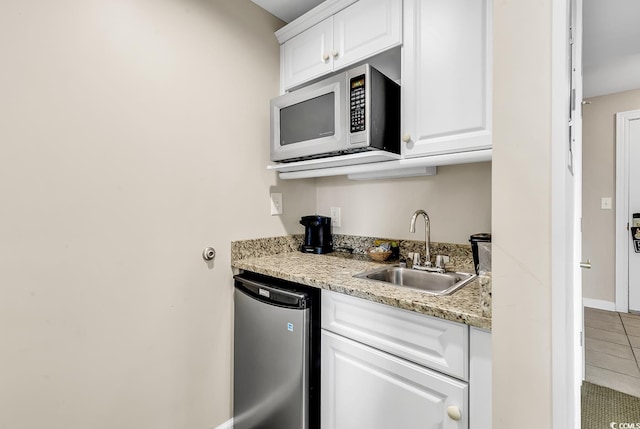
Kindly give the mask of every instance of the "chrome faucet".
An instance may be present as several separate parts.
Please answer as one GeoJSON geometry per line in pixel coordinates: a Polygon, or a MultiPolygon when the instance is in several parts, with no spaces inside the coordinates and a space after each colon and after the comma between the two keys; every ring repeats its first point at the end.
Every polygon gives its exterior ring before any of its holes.
{"type": "Polygon", "coordinates": [[[416,220],[419,215],[423,215],[425,219],[425,247],[426,251],[425,258],[425,267],[431,267],[430,246],[430,220],[428,214],[424,210],[418,209],[413,215],[411,219],[410,228],[410,233],[415,233],[415,226],[416,220]]]}

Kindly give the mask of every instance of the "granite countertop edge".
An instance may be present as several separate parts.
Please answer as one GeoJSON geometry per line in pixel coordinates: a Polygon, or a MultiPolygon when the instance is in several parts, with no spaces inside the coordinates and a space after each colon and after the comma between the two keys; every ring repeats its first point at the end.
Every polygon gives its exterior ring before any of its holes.
{"type": "Polygon", "coordinates": [[[293,251],[273,254],[232,259],[232,267],[241,270],[248,271],[352,296],[410,311],[440,318],[488,330],[491,330],[491,318],[483,315],[480,300],[480,286],[477,279],[451,295],[443,296],[432,296],[420,291],[369,280],[354,278],[354,274],[382,267],[384,264],[365,260],[351,259],[337,256],[333,254],[321,255],[309,254],[293,251]]]}

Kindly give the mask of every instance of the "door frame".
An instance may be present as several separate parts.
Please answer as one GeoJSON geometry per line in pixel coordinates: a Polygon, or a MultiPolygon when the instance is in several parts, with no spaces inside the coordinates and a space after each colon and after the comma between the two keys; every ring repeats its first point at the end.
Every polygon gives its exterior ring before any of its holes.
{"type": "Polygon", "coordinates": [[[640,120],[640,109],[616,113],[616,201],[615,205],[616,213],[616,219],[615,223],[616,233],[615,275],[615,300],[616,312],[629,312],[629,266],[628,262],[629,252],[628,224],[629,198],[629,160],[630,138],[629,127],[632,120],[640,120]]]}
{"type": "Polygon", "coordinates": [[[582,287],[579,263],[581,256],[581,183],[582,149],[581,118],[582,84],[581,62],[582,28],[582,0],[565,0],[552,3],[552,123],[551,174],[552,178],[551,279],[551,308],[552,420],[554,428],[579,428],[581,424],[581,391],[583,364],[582,331],[582,287]]]}

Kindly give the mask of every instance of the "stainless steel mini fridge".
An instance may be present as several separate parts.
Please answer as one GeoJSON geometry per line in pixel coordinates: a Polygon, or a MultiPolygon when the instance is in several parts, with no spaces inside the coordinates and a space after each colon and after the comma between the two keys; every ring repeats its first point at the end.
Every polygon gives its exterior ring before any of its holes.
{"type": "Polygon", "coordinates": [[[313,429],[319,427],[319,344],[314,344],[317,316],[314,312],[314,304],[317,300],[299,285],[268,278],[242,274],[235,277],[234,312],[234,429],[313,429]]]}

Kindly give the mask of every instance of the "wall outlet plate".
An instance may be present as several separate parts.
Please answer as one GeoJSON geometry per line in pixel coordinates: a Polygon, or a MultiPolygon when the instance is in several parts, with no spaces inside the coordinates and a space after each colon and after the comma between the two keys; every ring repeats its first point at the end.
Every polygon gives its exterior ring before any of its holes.
{"type": "Polygon", "coordinates": [[[279,215],[283,214],[283,205],[282,194],[280,193],[272,193],[270,194],[271,202],[271,215],[279,215]]]}
{"type": "Polygon", "coordinates": [[[601,200],[601,209],[607,210],[611,210],[612,208],[612,198],[610,197],[602,197],[601,200]]]}
{"type": "Polygon", "coordinates": [[[330,215],[333,228],[334,227],[340,227],[341,225],[341,208],[339,207],[331,207],[330,210],[330,215]]]}

